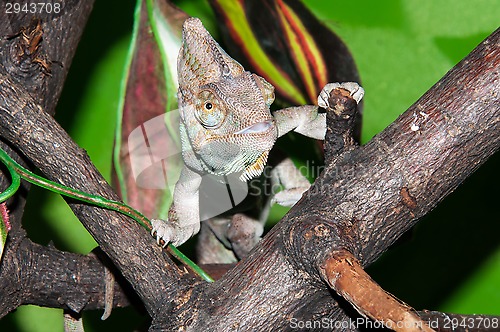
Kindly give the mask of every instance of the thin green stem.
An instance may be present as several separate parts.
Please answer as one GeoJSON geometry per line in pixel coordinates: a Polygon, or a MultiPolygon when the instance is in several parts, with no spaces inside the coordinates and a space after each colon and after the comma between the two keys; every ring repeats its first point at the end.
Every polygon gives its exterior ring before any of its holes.
{"type": "MultiPolygon", "coordinates": [[[[10,174],[12,180],[11,184],[4,192],[0,193],[0,203],[5,201],[15,194],[19,188],[20,186],[20,177],[16,172],[14,167],[7,163],[4,163],[10,174]]],[[[2,154],[8,155],[0,148],[2,154]]]]}
{"type": "MultiPolygon", "coordinates": [[[[0,160],[5,164],[11,175],[12,179],[12,183],[7,190],[0,194],[0,203],[11,197],[16,192],[20,185],[20,177],[31,183],[64,196],[72,198],[100,207],[115,211],[125,215],[133,219],[150,232],[151,224],[148,218],[138,211],[127,205],[121,202],[107,199],[101,196],[91,194],[79,191],[51,181],[39,176],[24,168],[12,159],[4,150],[0,148],[0,160]]],[[[168,250],[174,257],[187,266],[195,273],[206,281],[212,282],[213,280],[209,275],[174,246],[169,243],[168,250]]]]}

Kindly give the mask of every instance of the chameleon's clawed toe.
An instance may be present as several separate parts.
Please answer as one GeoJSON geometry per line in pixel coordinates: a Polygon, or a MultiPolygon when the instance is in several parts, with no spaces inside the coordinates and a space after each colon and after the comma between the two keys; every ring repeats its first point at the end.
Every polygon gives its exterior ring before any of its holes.
{"type": "Polygon", "coordinates": [[[354,82],[344,82],[346,83],[342,83],[340,87],[344,89],[349,91],[351,95],[356,101],[359,104],[364,95],[364,90],[358,83],[354,82]]]}
{"type": "Polygon", "coordinates": [[[335,89],[340,88],[349,91],[353,99],[359,104],[364,95],[364,90],[358,83],[354,82],[345,82],[341,83],[327,83],[320,93],[318,97],[318,105],[321,107],[326,109],[329,108],[328,99],[329,101],[330,92],[335,89]]]}
{"type": "Polygon", "coordinates": [[[160,244],[160,240],[164,241],[163,247],[166,247],[171,240],[172,240],[174,231],[172,226],[167,223],[167,221],[159,219],[151,219],[151,224],[152,226],[151,235],[155,237],[159,246],[160,244]]]}
{"type": "Polygon", "coordinates": [[[164,242],[163,247],[166,247],[170,243],[175,246],[178,246],[184,243],[195,234],[199,231],[199,224],[195,224],[181,225],[160,219],[151,219],[152,230],[151,233],[156,239],[159,246],[162,239],[164,242]]]}

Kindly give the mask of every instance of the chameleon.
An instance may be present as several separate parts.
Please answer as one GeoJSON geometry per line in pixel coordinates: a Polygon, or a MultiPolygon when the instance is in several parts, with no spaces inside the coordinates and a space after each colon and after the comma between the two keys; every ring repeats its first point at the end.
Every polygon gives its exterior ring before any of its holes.
{"type": "MultiPolygon", "coordinates": [[[[265,167],[269,153],[278,138],[291,131],[320,140],[324,139],[326,131],[326,113],[320,111],[318,105],[307,105],[286,108],[271,112],[270,107],[274,100],[274,87],[262,77],[247,71],[235,60],[230,57],[213,38],[198,18],[191,17],[184,22],[182,30],[182,41],[177,61],[178,81],[179,85],[177,93],[180,117],[179,127],[182,155],[184,163],[173,193],[173,201],[168,213],[168,220],[152,219],[152,234],[158,241],[163,240],[165,245],[171,243],[177,247],[200,231],[199,190],[203,174],[209,174],[223,176],[236,173],[241,181],[247,181],[260,175],[265,167]]],[[[280,181],[285,188],[273,197],[272,202],[288,206],[295,204],[310,185],[306,178],[298,178],[287,179],[283,174],[291,172],[282,172],[280,181]]],[[[326,108],[330,91],[338,87],[348,90],[358,104],[365,92],[356,82],[330,83],[325,86],[318,97],[318,104],[326,108]]],[[[288,166],[292,161],[288,160],[282,166],[288,166]]],[[[279,166],[276,173],[279,178],[279,166]]]]}

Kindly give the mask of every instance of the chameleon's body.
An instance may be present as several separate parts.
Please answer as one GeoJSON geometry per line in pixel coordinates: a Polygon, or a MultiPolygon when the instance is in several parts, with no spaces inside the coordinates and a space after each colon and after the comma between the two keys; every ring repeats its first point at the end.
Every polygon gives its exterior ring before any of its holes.
{"type": "MultiPolygon", "coordinates": [[[[318,113],[318,107],[309,105],[278,110],[271,115],[270,106],[274,100],[274,87],[261,77],[246,71],[219,46],[197,18],[191,18],[186,20],[183,26],[183,40],[178,59],[178,100],[180,115],[180,133],[184,165],[174,191],[173,203],[169,211],[168,221],[153,220],[153,230],[157,238],[177,246],[183,243],[200,230],[199,204],[199,188],[203,174],[227,175],[240,172],[240,180],[245,181],[260,175],[266,163],[268,155],[277,138],[292,130],[317,139],[324,139],[326,128],[326,118],[324,113],[318,113]]],[[[300,197],[310,184],[301,182],[298,189],[296,180],[288,185],[284,182],[285,190],[274,197],[274,201],[283,205],[293,205],[300,197]]],[[[349,90],[358,103],[365,92],[355,83],[345,83],[341,87],[349,90]]],[[[325,87],[320,96],[321,102],[329,91],[340,85],[325,87]]]]}

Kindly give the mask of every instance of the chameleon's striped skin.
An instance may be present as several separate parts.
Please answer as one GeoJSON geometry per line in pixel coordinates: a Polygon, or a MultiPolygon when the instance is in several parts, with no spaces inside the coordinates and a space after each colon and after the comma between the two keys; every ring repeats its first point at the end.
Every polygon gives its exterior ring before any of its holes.
{"type": "MultiPolygon", "coordinates": [[[[246,71],[219,46],[197,18],[188,18],[183,25],[183,40],[178,59],[178,100],[180,115],[180,133],[184,164],[180,178],[175,187],[172,206],[170,207],[168,221],[152,220],[153,230],[158,240],[163,239],[166,244],[171,243],[177,246],[183,243],[200,230],[199,204],[199,188],[203,174],[228,175],[232,173],[238,173],[241,180],[246,181],[261,174],[267,161],[267,157],[277,138],[292,130],[313,138],[323,139],[326,131],[326,119],[324,113],[318,113],[318,106],[307,105],[279,110],[271,114],[270,106],[274,100],[274,87],[261,77],[246,71]]],[[[284,194],[282,199],[288,203],[298,200],[297,194],[291,199],[284,194]]],[[[357,84],[351,83],[357,92],[363,91],[357,84]]],[[[300,196],[307,187],[299,189],[300,196]]]]}

